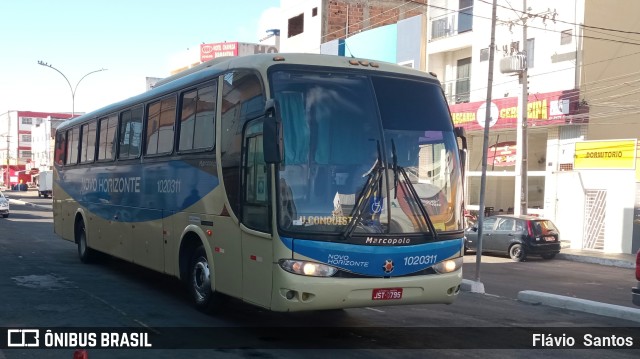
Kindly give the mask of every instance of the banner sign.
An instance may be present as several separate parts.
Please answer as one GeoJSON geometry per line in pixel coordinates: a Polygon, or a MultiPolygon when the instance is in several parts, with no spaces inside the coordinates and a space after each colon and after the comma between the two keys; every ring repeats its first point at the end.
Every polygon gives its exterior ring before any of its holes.
{"type": "Polygon", "coordinates": [[[200,58],[201,62],[203,62],[214,59],[219,57],[228,56],[238,56],[238,42],[225,42],[223,43],[201,44],[200,47],[200,58]]]}
{"type": "Polygon", "coordinates": [[[510,166],[515,166],[516,160],[517,145],[515,141],[509,141],[507,142],[501,142],[494,145],[488,147],[488,158],[487,163],[492,165],[501,167],[510,166]]]}
{"type": "MultiPolygon", "coordinates": [[[[528,125],[533,127],[575,123],[584,123],[588,121],[588,107],[580,102],[578,89],[530,95],[528,99],[528,125]]],[[[464,128],[468,131],[483,130],[485,121],[486,107],[486,101],[455,104],[449,106],[454,124],[464,128]]],[[[490,128],[494,130],[501,129],[515,129],[517,125],[517,119],[520,112],[517,97],[492,99],[490,112],[491,116],[490,128]]]]}
{"type": "Polygon", "coordinates": [[[574,169],[634,169],[636,164],[636,139],[630,140],[594,141],[575,142],[575,146],[574,169]]]}

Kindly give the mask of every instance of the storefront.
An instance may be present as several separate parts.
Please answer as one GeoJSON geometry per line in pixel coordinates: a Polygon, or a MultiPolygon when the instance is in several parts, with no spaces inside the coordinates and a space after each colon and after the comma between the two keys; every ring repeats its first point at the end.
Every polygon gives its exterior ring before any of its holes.
{"type": "MultiPolygon", "coordinates": [[[[549,183],[546,179],[551,172],[560,170],[563,162],[559,148],[560,142],[568,140],[573,142],[582,140],[582,124],[586,123],[588,118],[588,108],[580,104],[577,89],[530,95],[528,101],[527,155],[528,193],[528,214],[545,215],[545,191],[549,183]]],[[[490,122],[485,203],[487,214],[512,213],[517,205],[516,192],[519,200],[520,188],[516,188],[518,145],[517,140],[517,126],[520,113],[517,96],[492,100],[490,112],[492,118],[490,122]]],[[[480,182],[482,171],[482,154],[486,103],[483,101],[451,105],[450,109],[455,125],[464,127],[467,132],[469,153],[467,166],[466,197],[467,209],[476,212],[479,208],[480,182]]]]}

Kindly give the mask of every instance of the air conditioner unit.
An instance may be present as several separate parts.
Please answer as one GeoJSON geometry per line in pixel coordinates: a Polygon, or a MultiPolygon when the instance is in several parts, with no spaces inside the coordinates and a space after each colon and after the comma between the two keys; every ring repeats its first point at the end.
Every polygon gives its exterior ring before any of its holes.
{"type": "Polygon", "coordinates": [[[522,72],[526,67],[526,55],[522,54],[515,55],[509,56],[500,60],[500,69],[501,73],[511,73],[522,72]]]}

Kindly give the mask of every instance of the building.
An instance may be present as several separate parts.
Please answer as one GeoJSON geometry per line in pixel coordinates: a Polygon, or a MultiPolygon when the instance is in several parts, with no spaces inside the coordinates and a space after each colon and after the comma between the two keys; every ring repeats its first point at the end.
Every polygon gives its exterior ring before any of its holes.
{"type": "MultiPolygon", "coordinates": [[[[637,139],[640,135],[640,113],[636,106],[640,92],[634,89],[640,81],[640,73],[635,69],[639,59],[640,27],[634,17],[636,6],[623,1],[583,0],[564,2],[546,0],[528,1],[526,12],[521,2],[498,0],[489,140],[486,197],[487,214],[502,212],[519,212],[524,180],[527,188],[526,213],[547,217],[555,221],[571,247],[617,253],[634,253],[640,246],[640,165],[638,161],[637,139]],[[527,155],[519,151],[525,131],[521,131],[523,94],[522,81],[527,84],[527,155]],[[616,153],[626,160],[596,158],[602,153],[616,153]],[[526,179],[520,174],[524,156],[527,160],[526,179]],[[526,62],[528,75],[523,81],[522,70],[526,62]]],[[[455,124],[466,128],[469,141],[466,200],[469,209],[478,211],[491,32],[492,0],[431,0],[426,6],[414,1],[283,1],[282,52],[317,52],[393,62],[436,73],[443,84],[455,124]]]]}
{"type": "MultiPolygon", "coordinates": [[[[282,17],[280,47],[281,52],[330,53],[352,55],[341,40],[381,27],[397,24],[399,21],[425,14],[427,0],[408,1],[404,0],[307,0],[303,1],[293,0],[281,0],[282,17]],[[336,41],[341,45],[332,45],[335,49],[322,51],[323,44],[330,44],[336,41]]],[[[371,45],[381,48],[389,44],[378,42],[379,37],[370,33],[372,41],[371,45]]],[[[367,57],[358,52],[357,57],[367,57]]],[[[382,51],[390,49],[386,47],[382,51]]]]}
{"type": "Polygon", "coordinates": [[[52,113],[25,111],[9,111],[0,115],[0,159],[2,171],[2,183],[6,186],[14,185],[21,182],[24,183],[32,182],[31,172],[32,166],[32,130],[35,126],[40,125],[50,118],[65,119],[71,118],[72,114],[52,113]]]}

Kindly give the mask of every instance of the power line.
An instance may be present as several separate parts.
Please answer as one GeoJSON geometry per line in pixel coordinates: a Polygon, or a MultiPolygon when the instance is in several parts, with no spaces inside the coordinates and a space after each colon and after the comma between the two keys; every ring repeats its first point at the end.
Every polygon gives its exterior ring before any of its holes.
{"type": "MultiPolygon", "coordinates": [[[[582,24],[565,21],[553,17],[551,20],[555,22],[565,23],[566,24],[584,27],[585,28],[602,30],[622,33],[631,34],[635,34],[640,35],[640,32],[623,30],[611,28],[601,27],[582,24]]],[[[539,15],[517,10],[510,8],[512,10],[521,14],[526,15],[529,17],[539,17],[539,15]]],[[[479,1],[487,4],[492,5],[490,2],[483,0],[479,0],[479,1]]],[[[503,8],[509,9],[503,5],[496,5],[503,8]]]]}

